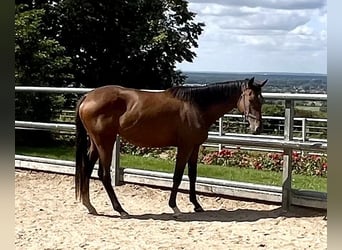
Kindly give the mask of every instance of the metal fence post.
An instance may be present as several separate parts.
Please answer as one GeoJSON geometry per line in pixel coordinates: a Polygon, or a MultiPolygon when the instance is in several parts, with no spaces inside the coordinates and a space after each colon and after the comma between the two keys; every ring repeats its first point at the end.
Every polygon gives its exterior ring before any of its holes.
{"type": "MultiPolygon", "coordinates": [[[[284,148],[283,165],[283,169],[282,192],[282,208],[285,210],[289,210],[289,209],[291,205],[291,199],[292,189],[291,185],[292,175],[292,149],[288,148],[286,148],[285,150],[284,148]]],[[[284,133],[284,139],[287,141],[291,141],[293,138],[293,131],[294,105],[294,101],[292,100],[286,100],[285,103],[285,110],[284,133]]]]}
{"type": "Polygon", "coordinates": [[[112,163],[111,168],[111,174],[112,178],[113,186],[117,186],[122,184],[120,181],[120,137],[118,134],[113,149],[112,163]]]}
{"type": "MultiPolygon", "coordinates": [[[[219,119],[219,135],[222,136],[223,134],[223,119],[221,116],[219,119]]],[[[219,151],[223,150],[222,149],[222,144],[219,144],[219,151]]]]}
{"type": "Polygon", "coordinates": [[[306,140],[307,135],[306,132],[306,118],[302,118],[302,141],[305,142],[306,140]]]}

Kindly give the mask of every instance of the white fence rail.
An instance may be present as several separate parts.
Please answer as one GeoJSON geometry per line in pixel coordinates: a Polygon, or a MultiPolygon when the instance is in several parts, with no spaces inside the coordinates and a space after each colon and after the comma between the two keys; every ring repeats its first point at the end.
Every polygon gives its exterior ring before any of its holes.
{"type": "MultiPolygon", "coordinates": [[[[265,136],[237,135],[217,135],[210,133],[208,138],[207,143],[212,143],[228,145],[255,147],[278,149],[284,151],[283,179],[281,187],[232,182],[206,178],[199,178],[197,186],[199,191],[233,196],[241,198],[249,198],[253,199],[277,202],[281,202],[284,209],[288,209],[292,205],[296,205],[326,209],[327,207],[327,193],[323,192],[294,190],[291,186],[292,174],[292,150],[299,150],[319,152],[326,152],[327,148],[327,141],[299,141],[294,139],[293,134],[294,108],[294,101],[299,100],[327,101],[327,94],[303,94],[263,93],[264,99],[270,99],[285,100],[284,137],[273,139],[265,136]]],[[[170,174],[125,168],[125,169],[120,168],[119,153],[119,140],[117,140],[113,159],[112,170],[114,184],[117,185],[130,182],[144,184],[167,187],[171,187],[172,177],[170,174]]],[[[45,170],[46,171],[62,172],[70,174],[74,173],[74,162],[61,161],[16,155],[15,158],[16,167],[45,170]]],[[[74,132],[75,127],[71,124],[43,123],[24,121],[15,121],[15,128],[36,129],[43,129],[74,132]]],[[[66,88],[42,87],[24,87],[16,86],[14,91],[58,93],[86,93],[92,89],[66,88]]],[[[185,176],[181,188],[186,189],[187,176],[185,176]]]]}

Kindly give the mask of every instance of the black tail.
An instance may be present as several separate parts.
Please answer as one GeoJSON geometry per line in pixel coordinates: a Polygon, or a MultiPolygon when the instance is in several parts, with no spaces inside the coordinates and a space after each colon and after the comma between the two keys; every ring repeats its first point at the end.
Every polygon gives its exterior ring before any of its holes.
{"type": "Polygon", "coordinates": [[[76,111],[76,121],[75,119],[76,125],[76,159],[75,182],[75,191],[76,199],[82,200],[81,199],[81,195],[83,192],[84,188],[84,183],[86,180],[87,176],[87,168],[90,164],[87,164],[88,160],[87,152],[88,148],[87,133],[79,115],[79,108],[84,99],[85,99],[86,95],[84,95],[79,101],[77,104],[76,111]]]}

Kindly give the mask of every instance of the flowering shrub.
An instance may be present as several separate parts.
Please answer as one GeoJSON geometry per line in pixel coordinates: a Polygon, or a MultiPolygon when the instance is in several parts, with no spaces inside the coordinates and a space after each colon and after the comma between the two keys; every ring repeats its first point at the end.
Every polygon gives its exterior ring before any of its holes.
{"type": "MultiPolygon", "coordinates": [[[[207,154],[202,158],[201,162],[205,164],[212,165],[210,164],[217,165],[227,166],[242,167],[247,167],[262,170],[278,171],[282,171],[283,165],[283,153],[251,153],[247,151],[225,149],[219,152],[214,152],[207,154]]],[[[327,167],[328,169],[327,156],[325,155],[307,154],[303,154],[294,151],[292,154],[292,166],[293,172],[298,174],[313,175],[327,177],[327,167]]]]}
{"type": "Polygon", "coordinates": [[[201,162],[208,165],[217,165],[230,166],[247,167],[251,164],[248,154],[242,151],[238,150],[232,151],[234,150],[225,150],[227,149],[216,152],[205,154],[202,159],[201,162]]]}
{"type": "Polygon", "coordinates": [[[327,156],[325,155],[318,155],[310,154],[302,155],[297,152],[293,152],[292,157],[292,161],[293,171],[296,173],[320,176],[327,177],[327,168],[328,170],[327,156]]]}
{"type": "Polygon", "coordinates": [[[134,155],[144,156],[149,155],[155,155],[162,151],[160,150],[162,149],[156,149],[143,147],[139,147],[122,140],[120,146],[120,152],[123,153],[134,155]]]}
{"type": "Polygon", "coordinates": [[[164,159],[175,160],[176,158],[176,150],[175,150],[171,148],[157,148],[139,147],[129,143],[127,141],[123,140],[122,139],[120,146],[120,152],[122,153],[140,156],[147,157],[163,158],[164,159]]]}

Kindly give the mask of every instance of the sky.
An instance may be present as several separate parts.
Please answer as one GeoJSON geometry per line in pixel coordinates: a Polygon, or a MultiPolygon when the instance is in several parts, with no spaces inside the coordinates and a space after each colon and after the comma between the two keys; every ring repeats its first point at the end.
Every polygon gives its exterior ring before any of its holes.
{"type": "Polygon", "coordinates": [[[302,73],[327,73],[327,0],[197,0],[189,0],[188,9],[196,14],[195,22],[205,22],[204,30],[198,40],[198,48],[193,49],[196,54],[193,62],[183,62],[176,65],[178,70],[187,71],[228,72],[279,72],[302,73]]]}

